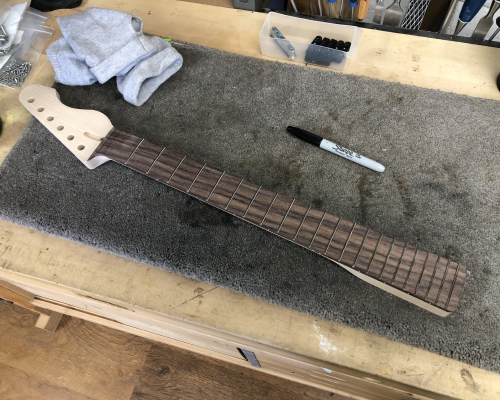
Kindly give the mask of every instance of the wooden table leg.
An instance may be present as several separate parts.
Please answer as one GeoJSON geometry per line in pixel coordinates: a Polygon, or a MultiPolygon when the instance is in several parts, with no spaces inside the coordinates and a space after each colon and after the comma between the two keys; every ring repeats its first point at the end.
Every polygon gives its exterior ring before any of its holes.
{"type": "Polygon", "coordinates": [[[55,332],[63,314],[54,311],[42,309],[42,308],[34,306],[31,302],[34,298],[33,294],[22,289],[5,281],[0,280],[0,297],[22,307],[36,312],[40,314],[35,326],[39,328],[53,332],[55,332]]]}
{"type": "Polygon", "coordinates": [[[44,314],[40,314],[40,315],[35,325],[37,327],[48,331],[55,332],[63,315],[63,314],[56,312],[52,311],[49,315],[44,314]]]}

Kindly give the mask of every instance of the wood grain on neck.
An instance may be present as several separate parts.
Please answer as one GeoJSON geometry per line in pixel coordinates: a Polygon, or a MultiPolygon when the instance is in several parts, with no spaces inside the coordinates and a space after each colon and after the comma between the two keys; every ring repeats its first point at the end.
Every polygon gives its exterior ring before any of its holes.
{"type": "Polygon", "coordinates": [[[107,138],[96,151],[96,155],[102,155],[207,203],[311,250],[339,264],[362,279],[443,317],[456,309],[466,279],[466,268],[452,261],[387,236],[368,228],[312,207],[304,202],[270,190],[165,148],[114,128],[107,138]]]}

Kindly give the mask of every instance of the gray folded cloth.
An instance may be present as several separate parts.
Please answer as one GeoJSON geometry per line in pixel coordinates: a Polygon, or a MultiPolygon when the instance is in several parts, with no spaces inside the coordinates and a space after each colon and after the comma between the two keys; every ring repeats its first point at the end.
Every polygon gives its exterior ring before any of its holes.
{"type": "Polygon", "coordinates": [[[147,38],[155,49],[152,55],[142,61],[132,68],[129,73],[117,77],[117,83],[118,89],[123,95],[125,100],[132,104],[139,106],[149,99],[153,92],[172,75],[182,67],[183,60],[179,53],[168,42],[158,37],[155,36],[147,38]]]}
{"type": "Polygon", "coordinates": [[[142,29],[143,23],[141,19],[130,14],[118,11],[98,8],[89,8],[84,12],[66,17],[56,18],[63,36],[76,54],[85,61],[100,83],[104,83],[112,77],[125,73],[140,61],[149,55],[153,50],[145,40],[142,29]]]}
{"type": "Polygon", "coordinates": [[[96,82],[97,79],[88,66],[83,58],[79,58],[73,51],[71,47],[64,38],[60,38],[60,39],[51,44],[47,50],[47,57],[52,64],[55,71],[55,80],[60,83],[72,86],[81,86],[90,85],[96,82]]]}
{"type": "Polygon", "coordinates": [[[146,37],[142,31],[142,20],[130,14],[117,11],[98,8],[90,8],[84,12],[57,19],[60,26],[63,37],[48,47],[47,56],[55,69],[55,81],[68,85],[90,85],[97,81],[103,83],[116,75],[119,90],[127,101],[137,106],[142,105],[156,89],[181,67],[183,62],[182,56],[168,43],[158,37],[146,37]]]}

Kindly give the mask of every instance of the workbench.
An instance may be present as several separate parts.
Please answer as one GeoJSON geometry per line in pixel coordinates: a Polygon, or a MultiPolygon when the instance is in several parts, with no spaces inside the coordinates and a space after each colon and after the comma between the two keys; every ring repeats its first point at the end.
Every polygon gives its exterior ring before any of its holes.
{"type": "MultiPolygon", "coordinates": [[[[54,331],[62,314],[70,315],[250,368],[360,399],[500,399],[500,376],[444,357],[337,324],[319,319],[204,283],[0,220],[0,296],[41,314],[37,326],[54,331]]],[[[483,98],[500,100],[500,95],[495,83],[500,67],[500,49],[491,48],[365,29],[357,57],[348,63],[346,73],[483,98]]],[[[125,2],[114,0],[87,0],[79,9],[54,11],[52,16],[63,16],[94,6],[116,9],[134,14],[143,19],[146,32],[262,59],[258,35],[266,15],[257,13],[172,0],[132,0],[125,2]]],[[[17,100],[18,91],[0,87],[0,115],[4,124],[0,142],[1,163],[21,134],[31,116],[17,100]]],[[[44,53],[27,82],[51,86],[54,81],[54,72],[44,53]]],[[[46,23],[57,28],[55,17],[46,23]]],[[[61,36],[58,30],[51,41],[61,36]]]]}

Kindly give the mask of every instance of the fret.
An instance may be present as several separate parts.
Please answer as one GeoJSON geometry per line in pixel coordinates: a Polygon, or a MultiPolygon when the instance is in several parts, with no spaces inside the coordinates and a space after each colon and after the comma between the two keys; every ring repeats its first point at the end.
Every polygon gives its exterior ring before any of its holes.
{"type": "Polygon", "coordinates": [[[321,219],[318,225],[318,226],[315,231],[313,237],[309,246],[307,247],[311,248],[312,244],[314,241],[318,232],[325,217],[327,213],[326,214],[326,210],[323,214],[321,219]]]}
{"type": "Polygon", "coordinates": [[[338,260],[339,261],[341,260],[344,254],[345,250],[347,247],[351,238],[353,232],[357,224],[355,222],[350,232],[346,242],[343,248],[340,256],[338,260]]]}
{"type": "Polygon", "coordinates": [[[136,148],[127,161],[126,164],[129,168],[133,169],[141,173],[146,174],[153,162],[153,160],[157,158],[161,152],[163,148],[160,146],[152,144],[146,141],[142,141],[137,148],[136,148]]]}
{"type": "Polygon", "coordinates": [[[356,255],[354,262],[352,266],[352,268],[355,268],[360,254],[362,249],[363,249],[364,244],[367,237],[370,231],[370,228],[368,228],[364,236],[359,249],[356,255]]]}
{"type": "Polygon", "coordinates": [[[127,161],[134,150],[138,145],[140,143],[141,139],[117,129],[113,128],[107,140],[103,142],[103,145],[96,150],[96,153],[103,155],[119,163],[123,164],[127,161]]]}
{"type": "MultiPolygon", "coordinates": [[[[413,271],[413,268],[415,264],[419,251],[419,250],[416,246],[415,250],[416,250],[413,257],[407,274],[402,286],[401,287],[402,290],[406,290],[410,277],[413,271]]],[[[396,280],[395,286],[397,287],[398,283],[396,280]]],[[[397,281],[398,276],[397,274],[396,279],[397,281]]]]}
{"type": "Polygon", "coordinates": [[[295,201],[295,199],[293,199],[288,209],[287,210],[285,215],[281,223],[280,224],[280,225],[277,232],[279,233],[279,231],[280,231],[287,216],[295,201]]]}
{"type": "Polygon", "coordinates": [[[377,279],[381,276],[383,269],[387,262],[391,249],[393,245],[394,239],[384,235],[378,246],[377,250],[372,260],[371,269],[370,267],[369,275],[377,279]]]}
{"type": "Polygon", "coordinates": [[[259,186],[259,187],[252,198],[252,199],[247,208],[243,216],[243,218],[245,218],[248,212],[248,211],[252,205],[255,199],[262,187],[263,186],[259,186]]]}
{"type": "MultiPolygon", "coordinates": [[[[440,263],[444,260],[446,259],[442,258],[444,257],[438,256],[438,258],[434,268],[432,272],[432,274],[429,280],[429,284],[426,290],[424,289],[421,290],[424,291],[425,291],[425,295],[422,294],[424,300],[427,301],[429,293],[432,287],[432,283],[435,277],[437,272],[438,272],[440,263]]],[[[420,288],[416,290],[419,291],[420,288]]]]}
{"type": "Polygon", "coordinates": [[[227,208],[227,211],[231,213],[243,218],[250,205],[252,199],[255,197],[256,193],[260,187],[250,182],[244,180],[236,191],[230,204],[227,208]]]}
{"type": "Polygon", "coordinates": [[[231,196],[230,200],[229,201],[224,209],[227,210],[227,209],[234,197],[239,188],[242,183],[244,179],[241,179],[241,180],[237,186],[235,190],[231,196]]]}
{"type": "Polygon", "coordinates": [[[310,207],[307,203],[297,200],[295,200],[292,205],[285,218],[280,228],[279,233],[282,236],[290,240],[294,240],[297,232],[307,212],[310,207]]]}
{"type": "Polygon", "coordinates": [[[378,238],[377,244],[370,259],[370,261],[367,269],[365,273],[368,274],[370,271],[372,264],[372,263],[374,259],[381,241],[382,241],[383,235],[380,235],[379,240],[378,238]]]}
{"type": "Polygon", "coordinates": [[[406,251],[407,249],[407,243],[404,243],[404,247],[394,272],[392,275],[392,279],[388,282],[386,283],[390,283],[392,285],[394,284],[396,277],[397,274],[402,264],[403,259],[406,251]]]}
{"type": "Polygon", "coordinates": [[[190,158],[185,157],[181,162],[171,176],[167,183],[171,186],[181,191],[186,192],[193,182],[196,176],[200,171],[203,165],[202,163],[190,158]]]}
{"type": "Polygon", "coordinates": [[[206,165],[205,165],[200,172],[198,178],[195,179],[190,190],[190,195],[194,196],[203,201],[205,201],[210,194],[217,182],[222,173],[223,172],[219,170],[206,165]]]}
{"type": "Polygon", "coordinates": [[[278,193],[275,197],[261,225],[263,227],[267,229],[272,232],[277,233],[281,227],[284,220],[294,200],[287,196],[278,193]]]}
{"type": "Polygon", "coordinates": [[[182,160],[184,156],[174,151],[169,150],[165,149],[158,157],[157,161],[152,166],[149,172],[149,176],[154,179],[158,180],[164,183],[166,183],[170,177],[173,172],[182,160]]]}
{"type": "Polygon", "coordinates": [[[368,229],[356,223],[353,228],[347,243],[339,260],[343,264],[350,267],[354,267],[356,261],[361,250],[362,245],[365,239],[368,232],[368,229]]]}
{"type": "Polygon", "coordinates": [[[125,163],[126,166],[127,164],[132,156],[133,156],[136,151],[139,147],[144,141],[144,139],[142,139],[137,146],[130,155],[125,163]]]}
{"type": "Polygon", "coordinates": [[[450,293],[450,295],[447,300],[445,308],[448,309],[450,301],[451,301],[451,294],[452,294],[456,283],[458,278],[458,275],[460,270],[460,266],[458,263],[455,273],[454,278],[452,282],[450,293]]]}
{"type": "Polygon", "coordinates": [[[152,168],[155,164],[166,148],[164,146],[163,148],[156,158],[155,158],[153,162],[149,168],[146,173],[148,175],[152,168]]]}
{"type": "Polygon", "coordinates": [[[394,243],[395,241],[393,237],[392,241],[391,248],[390,246],[389,252],[385,261],[383,265],[382,269],[378,278],[380,280],[384,272],[388,262],[394,246],[394,243]]]}
{"type": "Polygon", "coordinates": [[[348,237],[354,226],[353,222],[343,219],[342,219],[330,243],[326,256],[331,259],[337,261],[340,259],[343,250],[347,242],[348,237]]]}
{"type": "Polygon", "coordinates": [[[168,180],[167,183],[169,183],[171,179],[177,171],[182,162],[186,159],[186,156],[184,156],[180,161],[178,165],[175,168],[168,180]]]}
{"type": "Polygon", "coordinates": [[[379,232],[370,229],[364,241],[359,253],[356,263],[357,270],[361,272],[367,273],[369,271],[372,260],[375,255],[376,250],[382,237],[382,236],[379,232]]]}
{"type": "Polygon", "coordinates": [[[380,275],[379,280],[388,284],[392,284],[398,269],[401,263],[404,251],[406,248],[406,244],[398,240],[393,240],[393,242],[387,261],[381,274],[380,275]]]}
{"type": "Polygon", "coordinates": [[[260,222],[261,227],[266,218],[276,199],[278,195],[278,194],[277,192],[273,199],[270,206],[269,207],[264,216],[261,223],[260,222]]]}
{"type": "Polygon", "coordinates": [[[438,297],[437,304],[438,307],[445,309],[447,305],[450,295],[452,291],[452,286],[455,280],[456,275],[458,268],[458,263],[454,262],[450,262],[449,267],[446,273],[442,287],[442,289],[438,297]]]}
{"type": "Polygon", "coordinates": [[[200,170],[189,187],[186,193],[189,193],[194,184],[205,167],[206,165],[206,163],[205,163],[200,170]]]}
{"type": "Polygon", "coordinates": [[[218,179],[215,185],[211,191],[209,195],[206,199],[205,201],[209,202],[210,198],[214,192],[217,186],[221,180],[225,173],[226,172],[222,172],[221,176],[218,179]]]}
{"type": "Polygon", "coordinates": [[[324,212],[321,211],[314,208],[310,208],[303,222],[298,235],[295,240],[295,242],[309,248],[312,243],[314,236],[318,229],[321,219],[324,215],[324,212]]]}
{"type": "Polygon", "coordinates": [[[418,285],[416,289],[415,294],[418,298],[425,299],[425,296],[430,285],[431,279],[439,262],[440,258],[439,256],[434,254],[430,253],[426,264],[424,268],[418,285]]]}
{"type": "Polygon", "coordinates": [[[228,173],[224,173],[219,182],[215,185],[214,190],[210,198],[210,204],[214,205],[219,208],[226,209],[227,205],[234,194],[240,182],[240,178],[228,173]]]}
{"type": "Polygon", "coordinates": [[[336,228],[340,222],[340,218],[334,215],[329,213],[325,213],[323,217],[322,221],[310,246],[311,250],[312,250],[320,254],[325,254],[331,238],[332,238],[336,228]]]}
{"type": "Polygon", "coordinates": [[[425,297],[425,300],[432,303],[436,302],[440,291],[444,282],[444,277],[449,265],[450,261],[445,258],[441,257],[437,265],[430,283],[429,288],[425,297]]]}
{"type": "Polygon", "coordinates": [[[419,250],[414,263],[410,272],[407,283],[404,288],[404,290],[410,293],[415,293],[418,284],[420,280],[421,274],[423,273],[424,267],[427,262],[428,257],[430,253],[426,251],[419,250]]]}
{"type": "Polygon", "coordinates": [[[448,260],[445,272],[444,272],[442,281],[437,295],[435,301],[435,303],[437,303],[440,297],[443,287],[445,283],[445,278],[448,273],[449,267],[452,261],[448,260]]]}
{"type": "Polygon", "coordinates": [[[295,235],[293,240],[295,241],[297,237],[305,219],[311,208],[311,206],[309,206],[306,212],[306,213],[302,219],[300,224],[295,235]]]}
{"type": "Polygon", "coordinates": [[[324,253],[325,256],[328,252],[331,245],[333,239],[337,231],[343,220],[340,218],[332,233],[332,234],[328,242],[328,244],[324,253]]]}
{"type": "Polygon", "coordinates": [[[272,202],[276,194],[276,192],[267,189],[262,187],[256,195],[252,203],[247,212],[246,219],[254,224],[259,225],[263,220],[266,213],[269,209],[272,202]]]}
{"type": "Polygon", "coordinates": [[[464,287],[465,281],[467,274],[467,270],[463,265],[459,265],[457,270],[457,274],[453,284],[451,294],[449,298],[446,306],[446,310],[451,312],[456,310],[462,292],[464,287]]]}

